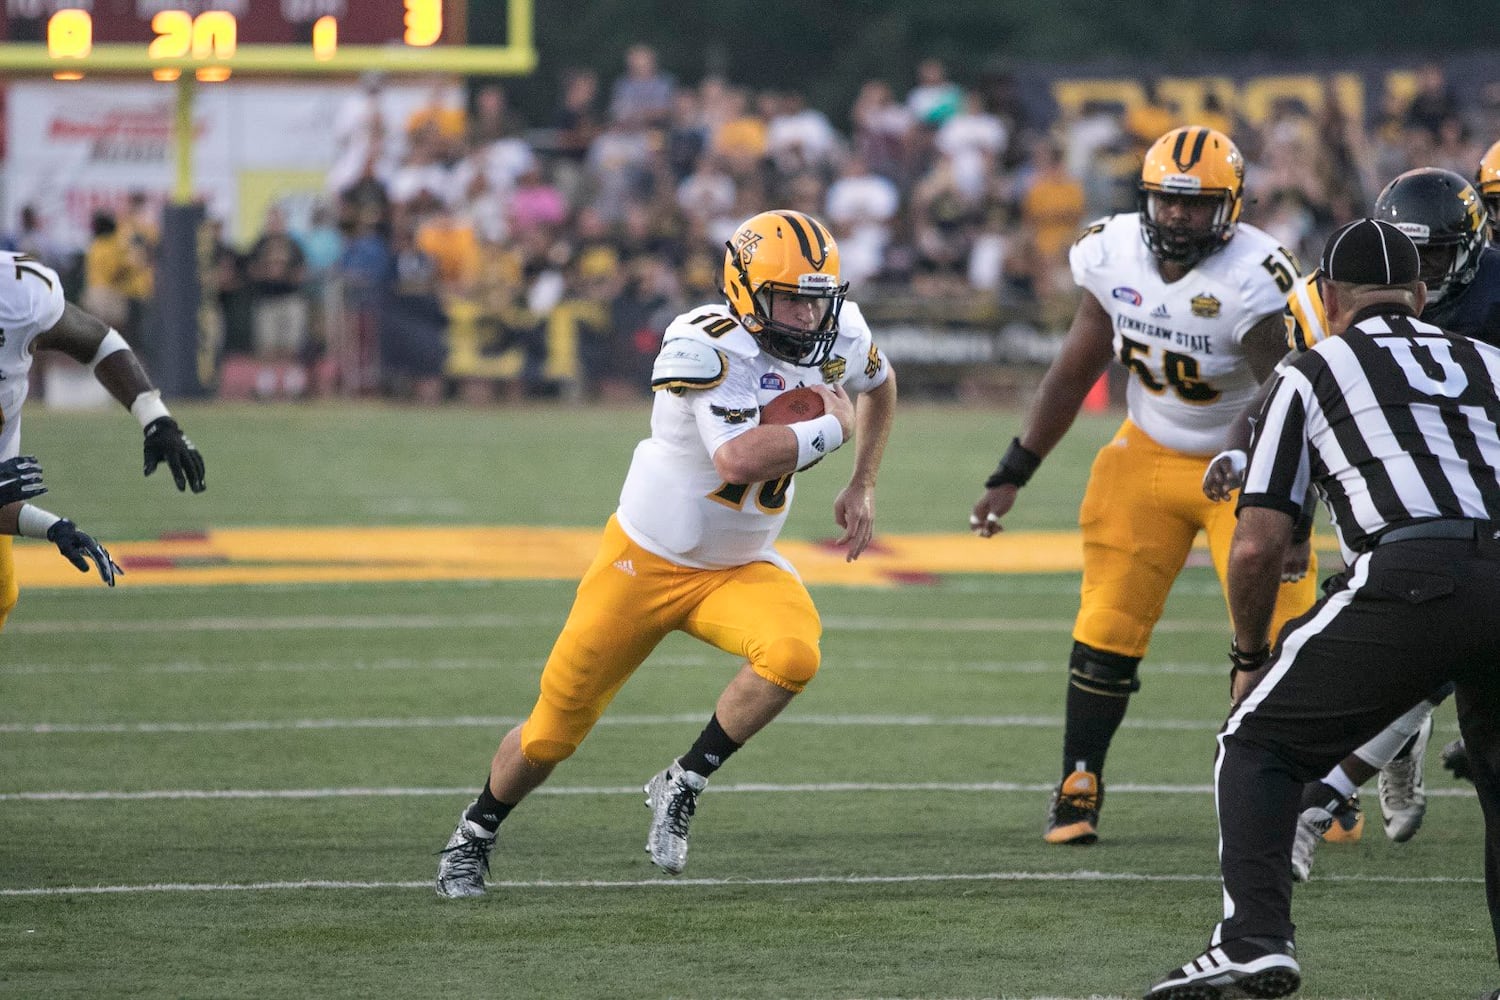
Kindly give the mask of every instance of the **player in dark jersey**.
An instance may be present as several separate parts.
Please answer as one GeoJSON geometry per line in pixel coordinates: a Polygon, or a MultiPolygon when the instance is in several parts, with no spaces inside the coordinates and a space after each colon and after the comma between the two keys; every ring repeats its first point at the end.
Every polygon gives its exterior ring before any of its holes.
{"type": "Polygon", "coordinates": [[[1393,223],[1417,243],[1422,263],[1422,276],[1430,297],[1420,319],[1448,330],[1493,344],[1500,344],[1500,250],[1488,244],[1486,209],[1475,187],[1455,172],[1434,168],[1422,168],[1405,172],[1389,183],[1376,200],[1374,218],[1393,223]]]}

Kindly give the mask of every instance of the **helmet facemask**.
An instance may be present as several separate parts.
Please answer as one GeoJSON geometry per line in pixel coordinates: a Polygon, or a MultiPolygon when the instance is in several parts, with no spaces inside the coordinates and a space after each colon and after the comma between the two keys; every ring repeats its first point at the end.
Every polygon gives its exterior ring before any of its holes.
{"type": "Polygon", "coordinates": [[[1482,199],[1486,209],[1489,228],[1489,240],[1494,241],[1500,240],[1500,190],[1483,194],[1482,199]]]}
{"type": "Polygon", "coordinates": [[[1427,303],[1436,304],[1459,293],[1473,280],[1478,268],[1482,241],[1474,234],[1466,238],[1452,237],[1428,240],[1416,239],[1419,252],[1422,280],[1427,286],[1427,303]]]}
{"type": "MultiPolygon", "coordinates": [[[[796,285],[768,280],[752,290],[753,315],[741,317],[742,323],[752,334],[761,348],[778,360],[805,367],[818,367],[829,359],[838,334],[838,321],[849,283],[839,284],[834,276],[820,273],[801,275],[796,285]]],[[[750,288],[748,276],[741,268],[741,280],[750,288]]]]}
{"type": "Polygon", "coordinates": [[[1158,259],[1190,269],[1226,244],[1233,234],[1235,199],[1230,191],[1173,191],[1142,188],[1140,214],[1143,237],[1149,249],[1158,259]],[[1211,221],[1206,228],[1170,227],[1157,220],[1166,198],[1190,199],[1200,202],[1213,200],[1216,205],[1211,221]]]}
{"type": "Polygon", "coordinates": [[[834,353],[834,340],[838,340],[838,315],[843,309],[844,294],[849,290],[849,282],[840,283],[832,274],[802,274],[793,286],[785,282],[761,282],[758,289],[750,285],[750,275],[736,262],[740,283],[750,291],[751,314],[739,316],[739,321],[765,352],[778,360],[804,367],[818,367],[834,353]]]}

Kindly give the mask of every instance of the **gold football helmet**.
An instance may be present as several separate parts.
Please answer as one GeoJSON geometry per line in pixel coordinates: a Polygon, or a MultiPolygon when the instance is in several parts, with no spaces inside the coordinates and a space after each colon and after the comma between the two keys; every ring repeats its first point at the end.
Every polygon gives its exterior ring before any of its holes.
{"type": "Polygon", "coordinates": [[[838,319],[849,284],[839,282],[839,248],[829,231],[813,217],[788,209],[760,213],[740,225],[727,245],[723,271],[723,290],[730,308],[761,348],[773,357],[799,366],[818,367],[830,357],[838,331],[838,319]]]}
{"type": "Polygon", "coordinates": [[[1304,352],[1329,336],[1325,307],[1321,295],[1320,270],[1299,278],[1289,295],[1283,315],[1286,328],[1288,348],[1299,353],[1304,352]]]}
{"type": "Polygon", "coordinates": [[[1140,215],[1144,240],[1158,259],[1190,268],[1229,242],[1242,209],[1244,160],[1234,143],[1222,132],[1201,126],[1185,126],[1166,133],[1149,148],[1143,164],[1140,183],[1141,202],[1140,215]],[[1160,217],[1167,198],[1209,199],[1217,204],[1208,228],[1191,228],[1178,224],[1165,224],[1160,217]]]}
{"type": "Polygon", "coordinates": [[[1488,212],[1491,240],[1500,239],[1500,141],[1496,141],[1482,157],[1476,176],[1476,184],[1488,212]]]}

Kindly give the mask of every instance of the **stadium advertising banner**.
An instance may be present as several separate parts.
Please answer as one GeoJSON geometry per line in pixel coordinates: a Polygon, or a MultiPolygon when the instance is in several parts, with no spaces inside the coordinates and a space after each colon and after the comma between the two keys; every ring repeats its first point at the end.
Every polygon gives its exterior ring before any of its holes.
{"type": "MultiPolygon", "coordinates": [[[[171,188],[174,168],[173,127],[175,89],[167,84],[86,82],[18,82],[7,88],[4,218],[6,227],[13,230],[22,207],[33,204],[45,222],[49,237],[63,246],[81,250],[88,243],[91,213],[100,208],[119,209],[131,191],[144,191],[153,201],[164,202],[171,188]]],[[[242,243],[256,238],[267,200],[289,200],[294,213],[324,192],[323,179],[341,151],[338,124],[361,95],[357,84],[328,82],[320,84],[223,84],[201,89],[194,106],[194,189],[212,215],[223,219],[230,237],[242,243]]],[[[435,97],[430,87],[389,83],[382,93],[382,109],[388,121],[398,124],[435,97]]],[[[446,103],[460,100],[456,88],[437,97],[446,103]]]]}
{"type": "Polygon", "coordinates": [[[1370,57],[1264,57],[1183,59],[1171,66],[1115,61],[1073,65],[1019,63],[1010,74],[1028,114],[1040,122],[1078,116],[1091,103],[1127,110],[1146,104],[1148,88],[1154,89],[1159,99],[1177,110],[1184,120],[1192,120],[1211,108],[1258,126],[1271,116],[1279,102],[1290,101],[1315,114],[1335,95],[1345,113],[1357,121],[1371,122],[1389,107],[1403,108],[1419,89],[1419,76],[1424,66],[1438,66],[1448,86],[1464,106],[1491,105],[1500,100],[1500,52],[1469,52],[1424,59],[1414,55],[1395,60],[1389,55],[1370,57]]]}

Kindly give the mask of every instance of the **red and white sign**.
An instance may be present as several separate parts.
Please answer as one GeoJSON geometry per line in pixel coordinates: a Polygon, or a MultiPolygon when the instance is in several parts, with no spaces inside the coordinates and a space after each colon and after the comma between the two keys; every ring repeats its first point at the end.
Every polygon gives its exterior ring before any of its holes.
{"type": "MultiPolygon", "coordinates": [[[[33,204],[45,221],[49,238],[67,248],[82,249],[88,243],[90,217],[97,208],[122,208],[130,191],[144,191],[153,201],[164,202],[173,190],[177,170],[174,126],[177,92],[173,85],[83,81],[74,83],[16,82],[6,92],[3,229],[14,231],[22,206],[33,204]]],[[[193,187],[212,214],[225,220],[231,239],[254,239],[256,232],[240,232],[239,202],[249,174],[328,172],[341,148],[336,123],[348,118],[347,109],[364,98],[353,83],[277,84],[231,82],[198,89],[193,110],[193,187]]],[[[392,141],[399,143],[407,116],[434,98],[431,87],[389,84],[382,93],[382,108],[392,141]]]]}

